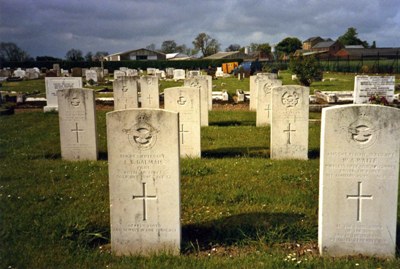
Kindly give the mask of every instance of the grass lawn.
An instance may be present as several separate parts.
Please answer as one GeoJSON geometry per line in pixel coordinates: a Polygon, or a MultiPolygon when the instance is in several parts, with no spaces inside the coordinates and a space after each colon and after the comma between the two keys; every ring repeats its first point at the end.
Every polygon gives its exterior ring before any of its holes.
{"type": "MultiPolygon", "coordinates": [[[[163,255],[148,257],[116,257],[110,254],[109,197],[105,115],[106,111],[97,111],[100,159],[96,161],[72,162],[61,160],[57,113],[29,112],[0,117],[0,268],[324,268],[400,268],[400,259],[388,260],[362,257],[332,258],[319,258],[317,247],[317,225],[320,122],[310,121],[309,156],[308,161],[292,160],[278,161],[269,159],[269,127],[255,127],[255,112],[243,111],[210,111],[210,127],[202,127],[202,159],[181,159],[181,212],[182,238],[181,255],[177,257],[163,255]]],[[[320,117],[315,113],[312,118],[320,117]]]]}

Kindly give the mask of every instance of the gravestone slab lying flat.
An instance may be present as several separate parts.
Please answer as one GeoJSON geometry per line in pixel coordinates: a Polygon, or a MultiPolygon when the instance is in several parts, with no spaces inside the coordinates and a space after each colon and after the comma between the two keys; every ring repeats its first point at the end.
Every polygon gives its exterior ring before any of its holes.
{"type": "Polygon", "coordinates": [[[139,81],[140,85],[141,101],[141,107],[144,108],[159,108],[160,104],[159,97],[159,92],[158,77],[154,76],[142,76],[144,77],[140,77],[139,81]]]}
{"type": "Polygon", "coordinates": [[[113,85],[114,106],[114,110],[120,110],[134,108],[138,108],[138,83],[137,78],[133,77],[126,76],[122,76],[114,80],[113,85]]]}
{"type": "Polygon", "coordinates": [[[111,112],[106,114],[107,126],[107,135],[109,170],[110,203],[111,223],[111,250],[117,255],[126,255],[137,254],[146,255],[163,252],[179,255],[181,234],[180,223],[180,196],[179,192],[180,177],[179,154],[178,121],[178,113],[165,110],[153,109],[130,109],[111,112]]]}
{"type": "Polygon", "coordinates": [[[44,112],[57,111],[58,109],[57,91],[62,89],[81,88],[82,88],[82,78],[78,77],[47,77],[45,78],[45,82],[46,96],[47,104],[44,108],[44,112]]]}
{"type": "Polygon", "coordinates": [[[271,152],[271,159],[308,159],[308,150],[309,102],[309,88],[300,86],[290,85],[286,86],[272,87],[272,107],[271,130],[271,144],[270,148],[271,152]]]}
{"type": "Polygon", "coordinates": [[[95,95],[93,90],[87,89],[63,89],[57,91],[58,100],[60,135],[61,153],[62,159],[69,160],[97,160],[98,152],[97,144],[96,121],[95,95]]]}
{"type": "Polygon", "coordinates": [[[164,90],[164,103],[165,109],[177,112],[179,113],[179,127],[180,149],[180,157],[193,157],[197,158],[201,157],[201,137],[200,133],[201,129],[200,124],[200,92],[199,88],[183,87],[174,87],[172,88],[168,88],[164,90]]]}
{"type": "Polygon", "coordinates": [[[339,107],[324,108],[322,112],[321,137],[319,219],[318,225],[319,245],[321,255],[331,256],[364,255],[380,257],[394,257],[396,248],[396,228],[399,167],[400,109],[374,105],[344,105],[339,107]]]}

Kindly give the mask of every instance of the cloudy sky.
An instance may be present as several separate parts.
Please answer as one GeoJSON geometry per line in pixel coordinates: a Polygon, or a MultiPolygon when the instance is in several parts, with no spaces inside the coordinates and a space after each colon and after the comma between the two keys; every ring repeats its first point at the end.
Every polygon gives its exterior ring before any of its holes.
{"type": "Polygon", "coordinates": [[[164,40],[173,40],[179,45],[184,44],[189,47],[193,47],[192,42],[199,33],[204,32],[219,41],[222,51],[231,44],[249,45],[251,43],[267,43],[274,44],[289,36],[304,40],[313,36],[329,37],[335,39],[346,32],[348,27],[356,27],[359,38],[370,43],[375,40],[378,47],[400,47],[400,0],[394,0],[232,0],[198,0],[194,1],[186,0],[0,0],[0,42],[13,42],[33,56],[51,56],[64,58],[67,51],[72,48],[81,50],[84,54],[88,52],[105,51],[113,53],[141,48],[153,43],[159,49],[164,40]]]}

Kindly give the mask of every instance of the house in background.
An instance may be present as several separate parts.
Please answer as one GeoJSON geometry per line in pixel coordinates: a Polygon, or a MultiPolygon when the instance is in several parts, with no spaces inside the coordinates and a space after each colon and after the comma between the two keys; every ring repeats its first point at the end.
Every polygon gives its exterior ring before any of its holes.
{"type": "Polygon", "coordinates": [[[163,53],[143,48],[140,49],[127,51],[118,53],[112,54],[105,56],[106,61],[114,61],[135,60],[166,60],[166,55],[163,53]]]}
{"type": "Polygon", "coordinates": [[[325,41],[325,40],[318,36],[319,37],[313,37],[306,39],[308,40],[303,41],[302,48],[302,50],[308,51],[306,50],[311,50],[311,48],[317,44],[317,43],[325,41]]]}
{"type": "Polygon", "coordinates": [[[296,51],[295,56],[304,55],[302,56],[313,55],[317,55],[321,58],[332,57],[343,47],[338,41],[333,41],[332,39],[328,38],[329,39],[324,39],[320,37],[311,37],[303,42],[302,49],[303,50],[300,50],[296,51]]]}

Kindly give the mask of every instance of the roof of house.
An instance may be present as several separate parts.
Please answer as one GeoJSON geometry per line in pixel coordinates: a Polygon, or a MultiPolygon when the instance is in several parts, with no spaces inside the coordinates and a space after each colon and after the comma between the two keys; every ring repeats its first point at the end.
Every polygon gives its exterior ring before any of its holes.
{"type": "Polygon", "coordinates": [[[178,60],[190,59],[191,57],[186,54],[180,53],[169,53],[167,54],[166,55],[166,59],[169,60],[175,60],[180,59],[178,60]]]}
{"type": "Polygon", "coordinates": [[[240,57],[242,56],[240,51],[233,51],[229,52],[219,52],[215,54],[202,58],[205,59],[223,59],[227,57],[232,56],[236,54],[240,57]]]}
{"type": "Polygon", "coordinates": [[[144,48],[139,48],[141,49],[130,50],[122,52],[120,52],[108,55],[106,57],[114,56],[119,55],[125,54],[129,54],[137,51],[144,50],[151,52],[155,53],[153,54],[158,54],[165,55],[164,53],[156,51],[151,50],[144,48]]]}
{"type": "Polygon", "coordinates": [[[304,41],[302,42],[309,42],[313,41],[317,39],[323,39],[321,37],[317,36],[313,37],[311,37],[304,41]]]}
{"type": "Polygon", "coordinates": [[[327,48],[331,47],[334,43],[337,43],[334,41],[322,41],[324,42],[320,42],[313,46],[312,49],[319,48],[327,48]]]}

